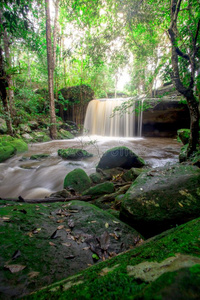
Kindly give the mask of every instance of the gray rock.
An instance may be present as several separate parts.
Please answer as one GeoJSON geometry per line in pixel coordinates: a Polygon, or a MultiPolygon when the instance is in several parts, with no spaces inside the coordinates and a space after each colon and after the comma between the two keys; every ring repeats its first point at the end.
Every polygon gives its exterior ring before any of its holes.
{"type": "Polygon", "coordinates": [[[181,165],[177,165],[172,166],[150,171],[139,176],[134,182],[126,193],[121,205],[120,218],[130,224],[142,233],[146,237],[152,236],[165,230],[188,221],[200,215],[200,169],[193,166],[181,165]]]}
{"type": "Polygon", "coordinates": [[[138,168],[143,167],[145,164],[144,160],[138,156],[128,148],[126,147],[115,147],[111,149],[110,149],[104,153],[97,167],[97,168],[104,169],[108,169],[120,167],[125,169],[129,169],[133,167],[138,168]]]}

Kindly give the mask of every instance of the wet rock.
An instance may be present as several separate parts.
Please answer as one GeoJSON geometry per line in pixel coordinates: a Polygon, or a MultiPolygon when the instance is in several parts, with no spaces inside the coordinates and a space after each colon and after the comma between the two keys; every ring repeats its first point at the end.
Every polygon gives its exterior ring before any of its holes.
{"type": "Polygon", "coordinates": [[[89,177],[84,170],[80,169],[81,168],[77,168],[67,174],[64,180],[64,188],[70,188],[74,189],[74,191],[81,193],[87,189],[91,186],[91,181],[89,177]]]}
{"type": "Polygon", "coordinates": [[[30,156],[30,159],[33,160],[39,160],[44,159],[50,156],[49,154],[37,154],[30,156]]]}
{"type": "Polygon", "coordinates": [[[34,130],[38,129],[39,125],[37,121],[29,121],[28,124],[31,129],[34,130]]]}
{"type": "Polygon", "coordinates": [[[53,193],[48,197],[52,198],[70,198],[71,197],[71,193],[65,189],[62,189],[64,190],[53,193]]]}
{"type": "Polygon", "coordinates": [[[152,236],[172,227],[185,222],[199,216],[200,212],[200,171],[197,167],[177,164],[173,166],[152,170],[139,176],[134,182],[130,188],[126,193],[121,206],[120,218],[130,224],[139,231],[146,237],[152,236]]]}
{"type": "Polygon", "coordinates": [[[69,148],[65,149],[59,149],[58,151],[58,155],[65,159],[77,159],[75,160],[91,157],[94,155],[90,153],[89,154],[86,150],[80,149],[69,148]]]}
{"type": "Polygon", "coordinates": [[[103,182],[105,183],[101,183],[96,185],[92,187],[91,187],[85,191],[84,190],[83,195],[90,195],[95,197],[101,195],[113,193],[115,190],[114,184],[111,182],[103,182]]]}
{"type": "Polygon", "coordinates": [[[138,168],[142,168],[145,164],[144,160],[138,156],[128,148],[126,147],[114,147],[105,152],[100,160],[99,164],[98,164],[97,168],[104,169],[109,169],[119,167],[126,169],[129,169],[133,167],[138,168]]]}

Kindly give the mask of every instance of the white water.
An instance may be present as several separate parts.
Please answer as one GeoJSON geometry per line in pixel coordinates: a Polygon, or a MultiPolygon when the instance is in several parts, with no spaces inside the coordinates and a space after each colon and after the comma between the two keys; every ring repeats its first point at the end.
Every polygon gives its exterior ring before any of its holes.
{"type": "MultiPolygon", "coordinates": [[[[105,99],[93,100],[89,102],[86,113],[84,125],[84,129],[88,132],[89,135],[112,136],[113,137],[137,137],[135,136],[142,137],[142,117],[143,113],[141,108],[137,116],[135,113],[136,101],[128,108],[126,113],[120,114],[118,113],[111,117],[114,109],[116,106],[120,106],[124,101],[130,100],[130,98],[116,98],[114,99],[105,99]]],[[[142,107],[142,99],[141,101],[141,105],[142,107]]]]}
{"type": "Polygon", "coordinates": [[[149,166],[154,168],[159,166],[163,166],[167,163],[174,163],[178,161],[178,157],[180,146],[177,141],[169,138],[149,138],[145,139],[141,138],[118,138],[93,136],[95,137],[82,137],[71,140],[53,141],[45,143],[30,144],[27,152],[21,155],[18,155],[0,164],[0,197],[17,197],[21,195],[24,199],[37,198],[41,198],[47,196],[56,191],[62,190],[65,176],[71,171],[76,168],[81,168],[85,170],[88,175],[94,172],[100,158],[105,151],[113,147],[120,146],[125,146],[129,148],[134,152],[145,160],[149,166]],[[63,149],[69,147],[80,148],[83,146],[89,152],[93,153],[94,156],[85,160],[76,161],[64,160],[57,155],[57,150],[62,148],[63,149]],[[29,158],[32,154],[41,154],[44,153],[50,154],[50,157],[37,161],[27,159],[25,162],[21,160],[22,156],[29,158]]]}

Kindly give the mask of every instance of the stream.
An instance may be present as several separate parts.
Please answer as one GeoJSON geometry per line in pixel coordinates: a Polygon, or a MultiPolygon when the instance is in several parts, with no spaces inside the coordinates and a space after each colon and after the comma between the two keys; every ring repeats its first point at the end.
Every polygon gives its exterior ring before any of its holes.
{"type": "Polygon", "coordinates": [[[29,144],[29,148],[27,152],[17,155],[3,163],[0,164],[0,197],[13,198],[20,196],[26,199],[37,198],[42,198],[49,195],[54,192],[62,190],[63,186],[63,182],[66,174],[76,168],[81,168],[85,170],[88,175],[95,172],[95,167],[103,153],[110,148],[118,146],[125,146],[129,148],[138,155],[144,159],[149,167],[154,168],[163,166],[166,164],[172,164],[178,162],[178,157],[181,146],[175,139],[167,138],[116,138],[108,137],[92,136],[90,137],[80,137],[70,140],[57,140],[44,143],[39,143],[29,144]],[[94,155],[93,157],[78,161],[70,160],[64,160],[57,155],[57,150],[60,149],[69,148],[67,147],[83,148],[94,155]],[[39,160],[29,160],[30,156],[36,154],[45,154],[43,153],[51,155],[49,157],[39,160]]]}

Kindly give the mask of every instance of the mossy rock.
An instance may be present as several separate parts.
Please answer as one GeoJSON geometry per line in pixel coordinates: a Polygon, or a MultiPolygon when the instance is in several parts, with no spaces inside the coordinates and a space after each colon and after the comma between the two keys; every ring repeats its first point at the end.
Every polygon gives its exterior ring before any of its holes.
{"type": "Polygon", "coordinates": [[[188,144],[189,143],[190,133],[190,129],[179,129],[177,132],[178,137],[181,141],[183,144],[184,145],[188,144]]]}
{"type": "Polygon", "coordinates": [[[21,139],[14,138],[10,136],[1,136],[0,139],[0,162],[2,162],[10,158],[16,154],[17,153],[19,153],[24,152],[28,150],[28,145],[21,139]]]}
{"type": "Polygon", "coordinates": [[[81,193],[87,189],[91,186],[91,181],[89,177],[86,173],[85,171],[80,168],[77,168],[67,174],[64,180],[64,189],[71,188],[75,190],[77,192],[81,193]]]}
{"type": "Polygon", "coordinates": [[[75,159],[75,160],[91,157],[94,155],[90,153],[89,154],[86,150],[80,149],[68,148],[66,149],[59,149],[58,151],[58,155],[65,159],[75,159]]]}
{"type": "Polygon", "coordinates": [[[33,160],[39,160],[47,158],[51,155],[48,154],[37,154],[30,156],[30,159],[33,160]]]}
{"type": "Polygon", "coordinates": [[[62,129],[60,129],[58,133],[58,137],[62,139],[74,139],[74,135],[69,131],[62,129]]]}
{"type": "Polygon", "coordinates": [[[200,169],[194,166],[177,164],[176,165],[160,168],[146,172],[137,178],[126,193],[121,205],[120,218],[124,221],[132,225],[136,229],[140,231],[145,237],[148,237],[157,234],[178,224],[181,224],[199,216],[200,214],[200,169]]]}
{"type": "Polygon", "coordinates": [[[131,169],[127,171],[122,175],[122,179],[125,181],[133,181],[143,172],[145,172],[141,169],[137,168],[131,168],[131,169]]]}
{"type": "Polygon", "coordinates": [[[145,299],[166,299],[181,299],[185,300],[194,299],[198,299],[199,295],[200,279],[199,275],[200,269],[200,242],[199,238],[200,232],[200,218],[177,227],[148,240],[135,248],[106,261],[91,267],[75,275],[62,280],[46,287],[39,291],[28,296],[26,299],[75,299],[145,299]],[[147,275],[152,274],[152,281],[140,275],[141,273],[147,275]],[[134,269],[139,271],[134,273],[134,269]]]}
{"type": "Polygon", "coordinates": [[[89,195],[93,196],[93,197],[102,195],[107,194],[113,193],[115,190],[114,184],[111,182],[103,182],[105,183],[101,183],[96,185],[92,187],[91,187],[85,191],[84,191],[83,195],[89,195]]]}
{"type": "Polygon", "coordinates": [[[8,159],[15,155],[17,151],[16,148],[11,145],[5,146],[1,146],[1,143],[0,146],[0,163],[3,162],[8,159]]]}
{"type": "Polygon", "coordinates": [[[93,173],[89,175],[90,178],[92,182],[96,184],[101,182],[102,176],[101,177],[100,173],[96,173],[98,172],[94,173],[93,173]]]}
{"type": "Polygon", "coordinates": [[[35,142],[47,142],[51,140],[51,139],[46,133],[46,132],[41,131],[35,132],[37,131],[33,132],[33,138],[35,142]]]}
{"type": "Polygon", "coordinates": [[[101,210],[93,205],[80,201],[74,201],[66,203],[56,203],[34,204],[13,202],[0,200],[0,212],[1,242],[0,253],[1,261],[0,276],[1,280],[0,289],[0,299],[9,299],[24,298],[24,294],[32,292],[48,284],[75,274],[81,270],[86,268],[90,265],[96,264],[96,260],[92,257],[97,251],[99,257],[98,261],[102,261],[110,256],[118,254],[131,248],[143,240],[141,235],[132,228],[108,213],[101,210]],[[11,270],[16,271],[12,273],[11,270]]]}
{"type": "Polygon", "coordinates": [[[145,164],[144,160],[138,156],[128,148],[126,147],[114,147],[105,152],[101,158],[97,167],[97,168],[104,169],[108,169],[120,167],[125,169],[129,169],[133,167],[138,168],[142,168],[145,164]]]}

